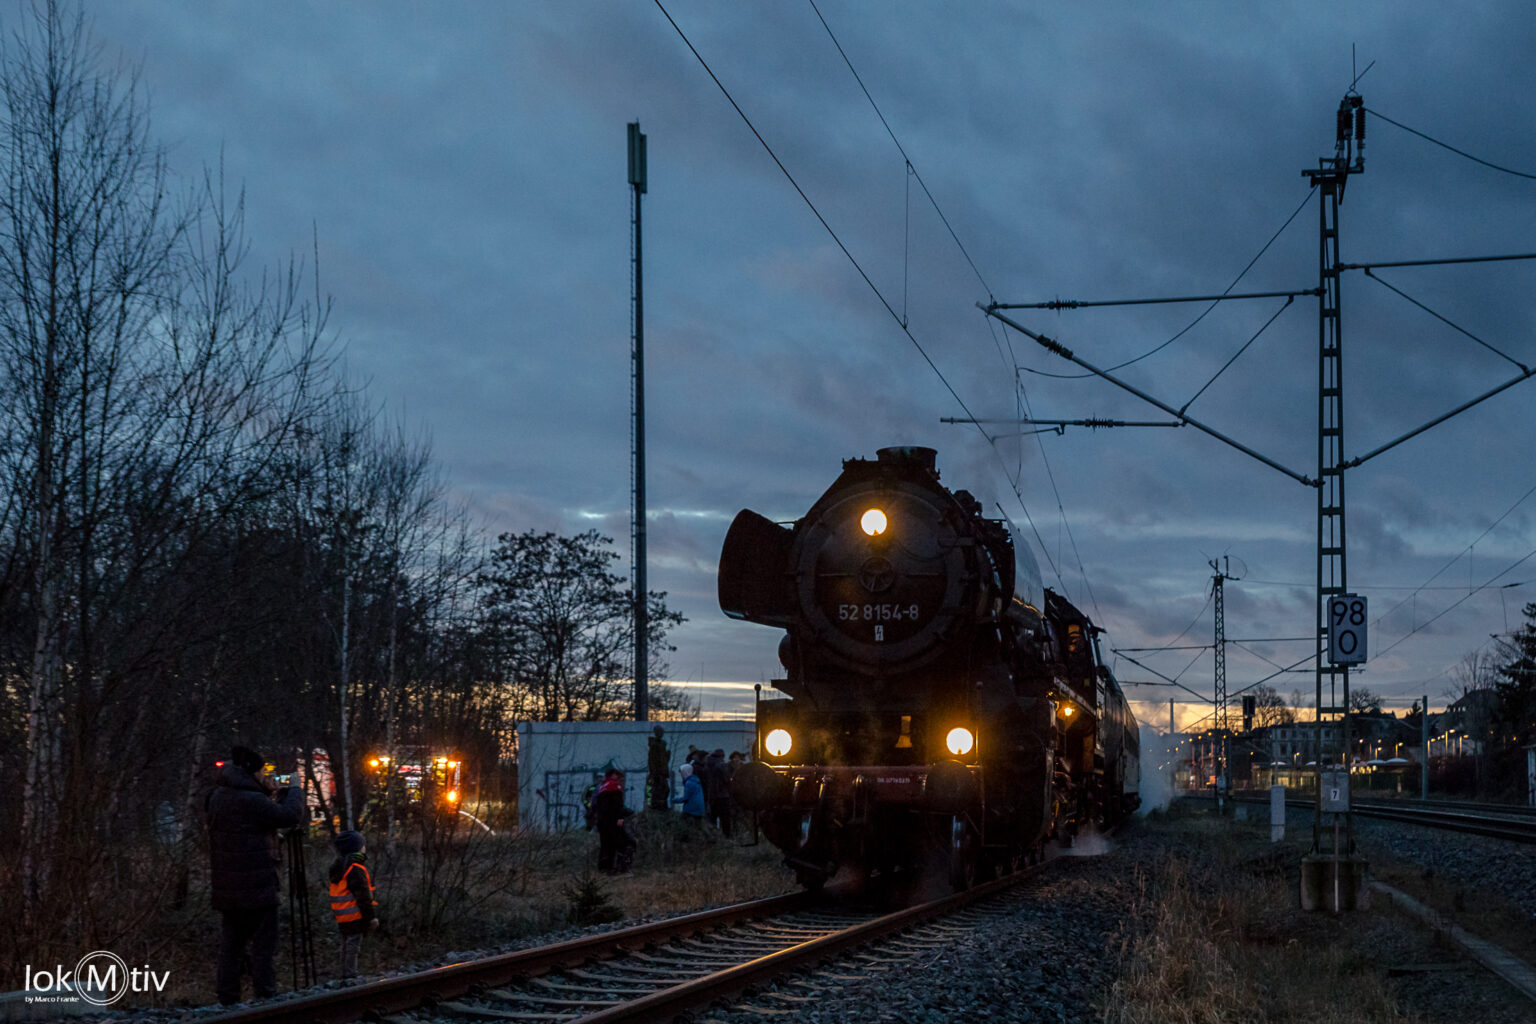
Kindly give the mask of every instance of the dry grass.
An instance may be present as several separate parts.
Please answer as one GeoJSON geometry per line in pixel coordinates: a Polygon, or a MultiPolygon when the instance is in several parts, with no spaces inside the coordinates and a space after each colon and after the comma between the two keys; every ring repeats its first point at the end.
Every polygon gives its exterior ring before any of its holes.
{"type": "MultiPolygon", "coordinates": [[[[382,927],[363,944],[360,966],[365,974],[394,972],[476,950],[534,943],[542,935],[573,927],[573,891],[584,886],[618,911],[621,922],[677,914],[713,905],[776,894],[793,887],[793,876],[781,866],[779,853],[766,843],[752,847],[750,834],[727,841],[716,832],[694,833],[675,814],[641,815],[638,848],[632,873],[607,877],[596,872],[597,836],[584,830],[561,835],[513,832],[487,834],[477,829],[403,839],[393,849],[369,847],[382,927]]],[[[172,980],[159,1004],[202,1005],[213,1001],[212,983],[220,917],[207,906],[206,876],[193,879],[191,901],[181,910],[166,910],[142,927],[143,939],[118,950],[132,963],[150,963],[157,972],[170,969],[172,980]]],[[[332,856],[323,836],[310,839],[305,856],[316,964],[321,982],[336,977],[337,933],[329,915],[325,873],[332,856]]],[[[292,988],[292,936],[286,879],[278,967],[279,990],[292,988]]]]}
{"type": "Polygon", "coordinates": [[[1166,839],[1163,851],[1137,871],[1131,930],[1122,937],[1123,972],[1109,994],[1103,1020],[1125,1024],[1381,1024],[1415,1020],[1397,1007],[1381,970],[1361,944],[1369,913],[1341,916],[1300,911],[1298,897],[1300,848],[1292,844],[1271,845],[1256,832],[1214,817],[1194,816],[1176,812],[1151,824],[1166,839]]]}

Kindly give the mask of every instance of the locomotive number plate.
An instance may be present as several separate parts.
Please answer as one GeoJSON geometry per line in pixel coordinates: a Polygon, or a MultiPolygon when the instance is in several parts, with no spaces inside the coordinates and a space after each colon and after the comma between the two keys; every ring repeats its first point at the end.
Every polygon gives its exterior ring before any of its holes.
{"type": "Polygon", "coordinates": [[[838,604],[838,617],[840,621],[903,621],[916,620],[919,616],[919,606],[915,603],[905,605],[889,603],[877,603],[873,604],[838,604]]]}

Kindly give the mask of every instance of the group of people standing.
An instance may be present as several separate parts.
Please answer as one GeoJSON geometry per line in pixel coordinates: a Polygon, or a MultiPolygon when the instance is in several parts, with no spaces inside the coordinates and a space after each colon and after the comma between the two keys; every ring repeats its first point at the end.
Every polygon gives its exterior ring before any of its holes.
{"type": "Polygon", "coordinates": [[[727,758],[723,749],[717,749],[710,753],[691,747],[686,759],[678,769],[683,781],[683,796],[673,799],[673,803],[682,804],[684,815],[697,822],[700,828],[706,822],[717,828],[728,839],[733,832],[734,801],[731,795],[731,780],[738,765],[745,760],[745,755],[735,751],[727,758]]]}
{"type": "MultiPolygon", "coordinates": [[[[707,821],[728,838],[733,828],[733,803],[730,793],[730,779],[736,767],[746,759],[744,754],[736,752],[727,757],[723,749],[707,752],[691,746],[684,762],[677,768],[681,792],[674,797],[669,752],[664,739],[664,727],[657,725],[648,741],[646,806],[653,811],[666,811],[678,804],[686,821],[701,831],[707,821]]],[[[605,873],[622,873],[629,870],[637,844],[630,827],[634,814],[625,804],[624,772],[610,766],[592,791],[588,814],[589,825],[599,833],[598,868],[605,873]]]]}
{"type": "Polygon", "coordinates": [[[664,739],[664,728],[658,724],[648,742],[648,779],[649,807],[654,810],[668,810],[671,805],[681,805],[683,815],[701,825],[706,821],[718,828],[727,838],[731,835],[734,805],[731,795],[731,779],[737,767],[747,759],[744,753],[734,752],[727,757],[723,749],[707,752],[691,745],[684,761],[677,769],[682,793],[674,798],[670,754],[664,739]]]}

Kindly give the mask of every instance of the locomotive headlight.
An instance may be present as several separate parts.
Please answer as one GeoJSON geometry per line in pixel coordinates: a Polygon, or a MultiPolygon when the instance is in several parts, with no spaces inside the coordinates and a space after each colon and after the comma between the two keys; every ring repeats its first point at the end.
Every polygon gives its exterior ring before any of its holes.
{"type": "Polygon", "coordinates": [[[768,755],[775,757],[781,757],[788,753],[792,746],[792,739],[790,733],[786,730],[779,727],[770,731],[765,738],[764,745],[768,755]]]}
{"type": "Polygon", "coordinates": [[[963,756],[969,753],[974,747],[974,737],[970,730],[962,727],[956,727],[948,732],[946,739],[946,746],[949,752],[957,756],[963,756]]]}
{"type": "Polygon", "coordinates": [[[881,510],[874,507],[864,512],[860,520],[861,530],[871,537],[882,535],[888,527],[887,515],[881,510]]]}

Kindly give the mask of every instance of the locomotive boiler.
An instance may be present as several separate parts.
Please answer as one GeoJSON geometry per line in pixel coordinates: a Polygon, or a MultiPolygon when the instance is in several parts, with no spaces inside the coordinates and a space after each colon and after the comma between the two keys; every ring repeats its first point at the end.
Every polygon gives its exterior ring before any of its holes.
{"type": "Polygon", "coordinates": [[[733,794],[759,821],[804,886],[816,888],[844,866],[872,874],[894,874],[938,863],[958,889],[1036,855],[1052,835],[1066,842],[1082,824],[1112,822],[1137,807],[1137,724],[1114,678],[1099,656],[1098,628],[1064,597],[1042,587],[1034,559],[1004,519],[987,518],[971,493],[942,486],[930,447],[881,448],[875,460],[845,459],[842,473],[801,519],[783,526],[747,509],[737,515],[724,541],[718,579],[720,606],[728,616],[784,630],[778,651],[786,676],[772,682],[783,697],[757,703],[757,758],[734,773],[733,794]]]}

